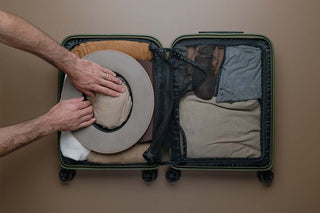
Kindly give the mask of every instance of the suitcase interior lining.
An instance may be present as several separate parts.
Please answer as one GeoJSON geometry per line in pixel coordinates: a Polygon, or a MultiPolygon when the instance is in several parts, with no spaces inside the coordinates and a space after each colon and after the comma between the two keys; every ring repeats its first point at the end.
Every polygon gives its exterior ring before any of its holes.
{"type": "MultiPolygon", "coordinates": [[[[185,39],[177,42],[174,47],[178,52],[179,50],[184,57],[187,53],[180,50],[186,50],[188,47],[198,45],[219,45],[227,47],[228,46],[247,45],[257,47],[261,50],[261,55],[262,61],[261,65],[262,69],[261,77],[262,81],[262,97],[259,101],[261,108],[261,115],[260,126],[261,130],[260,134],[261,152],[261,156],[256,158],[187,158],[184,151],[187,149],[184,134],[179,130],[181,129],[179,121],[179,104],[174,104],[174,115],[171,122],[172,126],[167,129],[171,130],[168,134],[172,140],[170,142],[172,151],[171,156],[171,163],[180,166],[193,167],[191,166],[200,167],[262,167],[267,166],[270,162],[270,154],[271,112],[272,87],[271,76],[271,52],[269,44],[264,39],[243,39],[239,38],[233,39],[202,39],[198,38],[196,39],[185,39]]],[[[174,102],[179,103],[182,97],[188,92],[194,90],[186,74],[186,63],[173,55],[172,60],[173,60],[174,86],[174,102]]]]}

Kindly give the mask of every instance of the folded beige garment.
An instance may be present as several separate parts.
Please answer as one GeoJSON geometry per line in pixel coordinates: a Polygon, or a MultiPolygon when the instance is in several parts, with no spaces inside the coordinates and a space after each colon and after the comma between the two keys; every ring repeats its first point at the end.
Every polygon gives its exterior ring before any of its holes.
{"type": "Polygon", "coordinates": [[[261,111],[260,106],[257,100],[252,100],[240,102],[236,102],[232,104],[226,103],[216,103],[216,98],[214,97],[209,100],[203,100],[199,98],[192,93],[184,97],[180,103],[180,123],[185,133],[187,141],[187,158],[236,158],[234,157],[246,158],[258,157],[261,155],[260,144],[260,115],[261,111]]]}
{"type": "Polygon", "coordinates": [[[150,145],[150,143],[144,143],[142,144],[137,144],[132,147],[129,149],[119,153],[113,154],[101,154],[94,152],[90,152],[87,159],[88,162],[103,164],[127,164],[142,163],[146,163],[146,161],[143,157],[143,154],[147,149],[150,145]]]}
{"type": "Polygon", "coordinates": [[[71,51],[76,54],[79,58],[81,58],[93,52],[99,51],[102,50],[113,50],[120,51],[124,53],[129,55],[134,58],[149,61],[153,60],[152,59],[152,53],[149,49],[149,44],[147,43],[131,41],[119,40],[109,40],[107,41],[95,41],[82,43],[74,47],[71,51]]]}
{"type": "Polygon", "coordinates": [[[94,110],[94,116],[96,119],[96,123],[100,125],[109,129],[113,129],[120,126],[124,121],[126,121],[130,113],[132,102],[129,90],[127,85],[124,83],[121,85],[125,88],[125,92],[119,94],[121,95],[117,97],[108,96],[100,93],[96,94],[94,98],[88,97],[88,99],[92,101],[92,103],[94,110]]]}

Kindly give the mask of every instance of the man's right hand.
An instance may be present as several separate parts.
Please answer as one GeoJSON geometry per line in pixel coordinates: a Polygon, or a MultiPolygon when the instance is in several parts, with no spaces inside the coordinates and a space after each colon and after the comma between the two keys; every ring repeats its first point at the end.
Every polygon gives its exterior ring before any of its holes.
{"type": "Polygon", "coordinates": [[[93,118],[93,109],[92,105],[90,101],[82,101],[85,99],[82,97],[80,98],[75,98],[67,100],[64,100],[52,107],[48,113],[44,115],[48,121],[56,131],[70,131],[85,127],[90,125],[95,122],[95,118],[93,118]]]}
{"type": "Polygon", "coordinates": [[[122,82],[120,79],[116,78],[115,73],[110,70],[92,62],[84,59],[80,59],[74,54],[59,44],[47,35],[31,24],[21,18],[9,13],[0,10],[0,42],[22,50],[27,51],[40,57],[57,67],[66,73],[74,86],[88,96],[94,97],[96,92],[115,97],[119,96],[119,93],[124,92],[124,88],[121,86],[122,82]]]}

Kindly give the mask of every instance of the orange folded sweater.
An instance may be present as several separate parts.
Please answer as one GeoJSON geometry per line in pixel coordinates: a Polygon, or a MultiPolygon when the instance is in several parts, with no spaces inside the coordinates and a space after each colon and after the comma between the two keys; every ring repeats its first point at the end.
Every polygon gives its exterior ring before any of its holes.
{"type": "Polygon", "coordinates": [[[139,59],[147,61],[151,61],[152,59],[152,53],[149,49],[149,44],[147,43],[131,41],[119,40],[110,40],[106,41],[98,41],[88,42],[82,43],[74,47],[71,51],[75,54],[80,58],[81,58],[93,52],[103,50],[113,50],[120,51],[131,56],[132,57],[136,59],[139,59]]]}

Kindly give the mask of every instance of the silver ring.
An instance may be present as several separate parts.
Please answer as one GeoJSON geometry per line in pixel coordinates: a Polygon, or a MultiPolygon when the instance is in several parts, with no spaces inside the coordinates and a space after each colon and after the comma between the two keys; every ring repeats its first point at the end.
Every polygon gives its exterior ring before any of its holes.
{"type": "Polygon", "coordinates": [[[106,80],[109,80],[109,73],[107,73],[106,80]]]}

